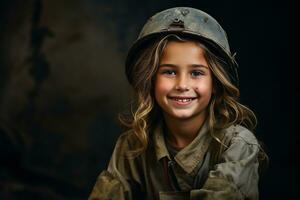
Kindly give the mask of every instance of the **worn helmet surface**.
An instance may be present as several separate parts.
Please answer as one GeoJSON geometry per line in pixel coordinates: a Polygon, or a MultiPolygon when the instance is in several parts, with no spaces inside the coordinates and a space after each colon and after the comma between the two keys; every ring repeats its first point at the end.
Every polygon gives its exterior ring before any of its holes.
{"type": "Polygon", "coordinates": [[[197,39],[204,43],[210,50],[226,62],[225,69],[234,85],[238,86],[237,64],[231,53],[226,33],[217,21],[213,17],[202,11],[197,9],[186,7],[178,7],[165,10],[156,14],[150,18],[148,20],[142,29],[137,39],[129,50],[126,61],[126,75],[131,85],[132,83],[132,64],[134,61],[138,51],[141,51],[145,46],[147,44],[157,38],[173,33],[197,39]]]}

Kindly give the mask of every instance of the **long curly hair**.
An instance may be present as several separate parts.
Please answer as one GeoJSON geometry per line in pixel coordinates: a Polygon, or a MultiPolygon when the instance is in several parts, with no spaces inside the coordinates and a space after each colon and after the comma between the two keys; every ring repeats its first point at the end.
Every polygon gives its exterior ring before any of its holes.
{"type": "Polygon", "coordinates": [[[137,54],[134,64],[131,66],[133,71],[132,76],[132,85],[135,92],[135,96],[131,108],[131,112],[126,115],[123,114],[119,116],[120,122],[128,128],[132,130],[139,142],[139,147],[132,152],[139,154],[146,150],[149,142],[149,134],[156,124],[163,119],[160,108],[156,102],[154,95],[154,85],[155,77],[160,61],[161,56],[165,48],[169,41],[177,41],[181,42],[192,41],[197,43],[200,47],[204,49],[204,56],[212,73],[213,79],[214,94],[212,96],[208,108],[208,116],[207,116],[209,131],[213,138],[222,143],[217,133],[221,130],[235,124],[240,124],[253,131],[257,122],[255,115],[249,108],[239,102],[240,93],[238,88],[232,84],[228,75],[224,68],[225,62],[219,57],[210,51],[206,46],[206,45],[198,40],[173,34],[171,34],[158,38],[153,42],[148,44],[141,50],[137,54]]]}

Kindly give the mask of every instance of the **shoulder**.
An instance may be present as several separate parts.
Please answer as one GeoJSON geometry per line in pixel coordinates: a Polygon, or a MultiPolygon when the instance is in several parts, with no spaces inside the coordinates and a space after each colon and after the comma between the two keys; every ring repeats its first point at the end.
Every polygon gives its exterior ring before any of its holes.
{"type": "Polygon", "coordinates": [[[118,138],[117,143],[121,143],[127,146],[129,147],[127,148],[133,148],[137,146],[138,144],[138,139],[133,130],[129,130],[127,131],[122,133],[118,138]]]}
{"type": "Polygon", "coordinates": [[[260,149],[260,146],[254,134],[248,129],[242,126],[238,125],[233,125],[226,129],[223,141],[227,147],[226,150],[223,155],[227,159],[232,160],[247,159],[251,158],[252,159],[256,159],[260,149]]]}
{"type": "Polygon", "coordinates": [[[120,135],[117,140],[114,151],[118,153],[120,155],[125,156],[129,156],[129,152],[132,151],[136,150],[139,146],[139,142],[137,136],[135,135],[133,130],[128,130],[120,135]]]}
{"type": "Polygon", "coordinates": [[[240,142],[251,145],[259,145],[258,141],[254,134],[248,129],[243,126],[239,125],[233,125],[225,129],[225,135],[224,133],[225,140],[229,141],[231,143],[240,142]]]}

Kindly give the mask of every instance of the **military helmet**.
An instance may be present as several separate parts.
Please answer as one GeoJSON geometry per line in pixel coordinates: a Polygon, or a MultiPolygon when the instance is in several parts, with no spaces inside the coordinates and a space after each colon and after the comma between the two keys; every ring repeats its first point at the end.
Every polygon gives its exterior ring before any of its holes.
{"type": "Polygon", "coordinates": [[[237,64],[234,57],[231,53],[226,33],[217,21],[213,17],[202,11],[194,8],[186,7],[175,7],[160,12],[149,18],[148,20],[142,29],[138,37],[129,50],[126,60],[126,73],[129,83],[132,84],[132,65],[138,52],[142,50],[145,46],[147,44],[157,38],[170,34],[175,34],[182,35],[199,40],[206,45],[209,49],[226,63],[225,68],[229,76],[231,81],[234,85],[238,86],[237,64]]]}

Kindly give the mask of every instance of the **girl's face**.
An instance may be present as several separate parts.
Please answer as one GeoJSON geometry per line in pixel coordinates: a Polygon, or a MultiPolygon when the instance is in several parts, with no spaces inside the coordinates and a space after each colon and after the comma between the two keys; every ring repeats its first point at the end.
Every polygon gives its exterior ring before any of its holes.
{"type": "Polygon", "coordinates": [[[155,85],[155,99],[162,110],[165,118],[174,119],[183,119],[181,120],[196,118],[201,118],[204,120],[206,116],[206,111],[211,98],[213,88],[211,72],[209,68],[206,60],[204,57],[204,50],[194,42],[188,41],[186,42],[170,41],[165,48],[160,61],[158,70],[156,74],[155,85]]]}

